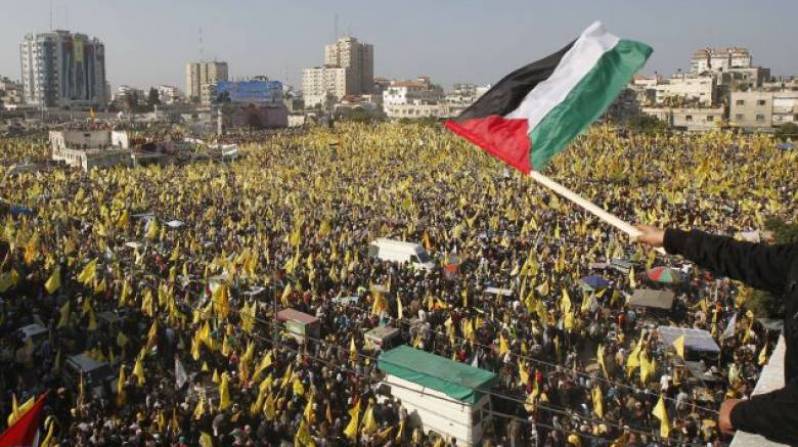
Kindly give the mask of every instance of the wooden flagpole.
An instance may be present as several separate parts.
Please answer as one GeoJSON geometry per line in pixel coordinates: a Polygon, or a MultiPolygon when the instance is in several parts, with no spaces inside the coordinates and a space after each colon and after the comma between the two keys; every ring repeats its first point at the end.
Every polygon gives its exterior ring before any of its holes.
{"type": "MultiPolygon", "coordinates": [[[[642,233],[632,225],[622,220],[616,216],[610,213],[545,175],[532,169],[529,176],[538,183],[550,189],[556,193],[588,211],[603,221],[626,233],[634,242],[642,233]]],[[[668,253],[660,246],[656,251],[664,255],[668,253]]]]}

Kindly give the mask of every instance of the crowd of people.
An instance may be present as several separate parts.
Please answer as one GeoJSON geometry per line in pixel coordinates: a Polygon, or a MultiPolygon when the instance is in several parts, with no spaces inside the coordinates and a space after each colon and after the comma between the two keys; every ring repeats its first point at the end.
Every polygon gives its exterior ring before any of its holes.
{"type": "MultiPolygon", "coordinates": [[[[492,410],[480,445],[616,446],[725,444],[716,426],[718,404],[726,398],[749,395],[772,348],[774,340],[745,302],[750,290],[634,244],[622,234],[436,126],[393,123],[366,125],[338,123],[333,130],[319,127],[245,144],[237,161],[83,171],[60,168],[5,176],[2,199],[31,209],[32,213],[5,213],[2,224],[0,409],[13,416],[31,398],[46,393],[45,445],[82,446],[386,445],[455,446],[456,441],[418,426],[400,400],[379,393],[378,348],[365,340],[364,333],[382,324],[400,328],[402,343],[496,373],[498,381],[490,391],[492,410]],[[690,368],[683,352],[659,339],[660,324],[707,330],[721,347],[721,353],[690,368]],[[430,272],[369,257],[369,243],[380,237],[421,242],[437,264],[430,272]],[[291,308],[320,318],[319,337],[297,337],[275,320],[275,310],[291,308]],[[671,289],[677,295],[672,310],[661,313],[628,304],[634,289],[671,289]],[[678,269],[685,279],[675,284],[654,284],[644,272],[659,265],[678,269]],[[104,366],[95,373],[74,373],[78,354],[104,366]],[[47,334],[37,339],[18,330],[31,324],[43,325],[47,334]],[[602,285],[587,286],[583,277],[601,277],[602,285]],[[510,293],[487,293],[490,287],[510,293]]],[[[739,136],[719,131],[701,135],[618,135],[612,128],[597,126],[580,138],[546,170],[552,177],[627,221],[686,228],[696,227],[727,234],[762,229],[768,216],[795,221],[798,179],[788,170],[798,162],[798,153],[780,150],[769,136],[739,136]]],[[[4,169],[17,160],[47,158],[45,143],[19,139],[0,141],[4,169]]]]}

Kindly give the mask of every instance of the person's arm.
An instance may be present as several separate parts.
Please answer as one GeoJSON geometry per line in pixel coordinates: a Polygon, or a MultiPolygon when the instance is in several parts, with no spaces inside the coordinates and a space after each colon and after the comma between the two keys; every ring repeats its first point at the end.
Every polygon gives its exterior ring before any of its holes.
{"type": "Polygon", "coordinates": [[[782,293],[786,285],[789,268],[798,254],[798,245],[770,245],[736,241],[731,237],[713,235],[697,230],[686,231],[675,229],[660,230],[650,226],[638,226],[643,233],[637,240],[652,246],[664,246],[669,254],[679,254],[701,266],[718,274],[742,281],[753,287],[777,293],[782,293]]]}
{"type": "Polygon", "coordinates": [[[793,445],[798,445],[798,381],[793,381],[783,388],[769,393],[753,396],[749,400],[737,401],[731,408],[729,417],[732,430],[738,430],[761,435],[773,441],[793,445]]]}

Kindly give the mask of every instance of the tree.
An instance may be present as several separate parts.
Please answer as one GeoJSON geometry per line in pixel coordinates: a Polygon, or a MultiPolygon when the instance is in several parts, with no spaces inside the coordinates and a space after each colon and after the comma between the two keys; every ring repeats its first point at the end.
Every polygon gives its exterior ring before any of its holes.
{"type": "Polygon", "coordinates": [[[151,108],[152,107],[156,105],[160,105],[161,103],[158,92],[155,88],[151,88],[149,91],[148,96],[148,104],[151,108]]]}
{"type": "Polygon", "coordinates": [[[794,139],[798,139],[798,126],[794,123],[789,122],[782,125],[776,128],[775,132],[775,136],[781,140],[794,139]]]}

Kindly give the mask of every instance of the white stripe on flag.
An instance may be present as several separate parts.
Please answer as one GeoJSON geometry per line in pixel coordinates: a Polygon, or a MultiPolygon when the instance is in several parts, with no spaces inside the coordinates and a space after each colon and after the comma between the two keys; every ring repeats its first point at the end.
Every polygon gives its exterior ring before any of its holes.
{"type": "Polygon", "coordinates": [[[533,130],[554,107],[561,103],[574,88],[596,64],[603,54],[616,46],[620,39],[616,36],[609,33],[600,22],[593,22],[580,36],[574,44],[565,54],[549,78],[539,83],[529,92],[517,108],[504,117],[508,118],[527,119],[529,133],[533,130]]]}

